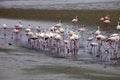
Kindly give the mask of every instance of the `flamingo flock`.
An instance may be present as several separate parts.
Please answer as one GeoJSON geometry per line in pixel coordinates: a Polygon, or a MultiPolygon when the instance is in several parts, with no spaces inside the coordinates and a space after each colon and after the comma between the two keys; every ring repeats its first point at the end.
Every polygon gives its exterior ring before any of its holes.
{"type": "MultiPolygon", "coordinates": [[[[77,56],[81,47],[80,41],[83,41],[83,44],[85,41],[86,45],[84,45],[85,49],[87,49],[88,53],[90,52],[90,54],[93,59],[93,60],[108,61],[108,60],[111,61],[115,60],[117,61],[120,57],[120,33],[114,33],[110,35],[103,35],[101,30],[100,32],[100,28],[98,25],[96,31],[91,32],[90,35],[91,36],[85,36],[88,32],[85,25],[81,25],[83,26],[77,30],[69,29],[69,27],[65,27],[65,29],[62,25],[62,20],[59,20],[59,22],[52,26],[47,29],[43,29],[39,26],[41,25],[36,26],[35,28],[30,25],[30,23],[24,30],[23,26],[22,21],[20,21],[13,27],[12,32],[12,39],[17,42],[18,40],[22,41],[22,38],[26,36],[27,42],[26,44],[32,49],[42,50],[46,51],[50,51],[57,54],[61,54],[62,53],[74,56],[77,56]],[[23,33],[24,31],[25,35],[23,33]],[[86,43],[87,41],[89,43],[86,43]]],[[[105,25],[111,23],[109,15],[105,16],[107,17],[101,18],[101,21],[105,23],[105,25]]],[[[8,25],[7,24],[3,24],[4,34],[5,37],[7,35],[6,30],[8,27],[8,25]]],[[[78,16],[76,16],[72,21],[72,22],[75,26],[78,21],[78,16]]],[[[118,31],[120,29],[120,25],[118,21],[118,26],[117,24],[116,28],[118,31]]]]}
{"type": "Polygon", "coordinates": [[[104,16],[106,17],[101,17],[100,19],[101,25],[106,31],[108,29],[110,22],[111,24],[111,19],[109,15],[104,16]]]}

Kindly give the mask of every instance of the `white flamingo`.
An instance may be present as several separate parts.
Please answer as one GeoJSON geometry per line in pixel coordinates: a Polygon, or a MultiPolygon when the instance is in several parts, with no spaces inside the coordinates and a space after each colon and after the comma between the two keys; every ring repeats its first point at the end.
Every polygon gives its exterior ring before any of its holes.
{"type": "Polygon", "coordinates": [[[19,37],[19,33],[21,31],[15,28],[13,30],[13,35],[15,32],[15,39],[13,39],[17,42],[20,38],[19,37]]]}
{"type": "Polygon", "coordinates": [[[95,60],[96,54],[96,49],[98,45],[98,43],[94,42],[93,42],[89,45],[91,45],[91,52],[93,53],[91,53],[93,56],[94,61],[95,60]]]}
{"type": "Polygon", "coordinates": [[[33,32],[29,31],[31,32],[28,32],[28,42],[30,45],[30,47],[35,48],[36,48],[36,46],[35,41],[39,39],[39,35],[37,34],[38,35],[33,35],[33,32]],[[33,40],[33,43],[30,41],[33,40]]]}
{"type": "Polygon", "coordinates": [[[39,33],[41,31],[40,26],[37,26],[36,29],[37,32],[39,33]]]}
{"type": "Polygon", "coordinates": [[[92,42],[94,38],[94,34],[95,33],[91,32],[91,36],[87,38],[88,44],[87,42],[87,47],[91,44],[91,40],[92,42]]]}
{"type": "Polygon", "coordinates": [[[3,29],[7,29],[7,24],[3,24],[3,29]]]}
{"type": "Polygon", "coordinates": [[[96,33],[93,34],[98,35],[101,33],[100,28],[98,25],[97,29],[98,30],[94,32],[96,33]]]}
{"type": "Polygon", "coordinates": [[[23,26],[21,21],[19,21],[15,26],[16,29],[22,29],[22,25],[23,26]]]}
{"type": "Polygon", "coordinates": [[[61,48],[60,45],[61,47],[61,42],[62,36],[60,34],[56,34],[55,36],[56,44],[56,52],[58,52],[59,53],[61,48]]]}
{"type": "Polygon", "coordinates": [[[85,37],[84,33],[86,30],[85,25],[82,25],[82,28],[79,29],[82,39],[84,40],[84,35],[85,37]]]}
{"type": "Polygon", "coordinates": [[[76,24],[78,21],[78,16],[76,16],[76,17],[72,19],[72,23],[76,24]]]}
{"type": "Polygon", "coordinates": [[[31,32],[31,28],[26,28],[25,31],[26,33],[31,32]]]}
{"type": "Polygon", "coordinates": [[[68,40],[64,40],[65,47],[64,50],[65,54],[69,54],[70,51],[69,46],[69,41],[68,40]]]}
{"type": "Polygon", "coordinates": [[[120,22],[118,22],[117,29],[118,30],[120,30],[120,22]]]}
{"type": "Polygon", "coordinates": [[[4,33],[4,37],[6,37],[6,30],[8,26],[6,25],[8,24],[3,24],[4,33]]]}
{"type": "Polygon", "coordinates": [[[62,25],[62,20],[58,20],[60,21],[56,24],[55,25],[56,28],[60,28],[62,25]]]}
{"type": "Polygon", "coordinates": [[[86,28],[85,29],[85,25],[83,25],[81,26],[83,27],[78,30],[82,33],[85,32],[86,28]]]}
{"type": "Polygon", "coordinates": [[[70,51],[73,55],[77,55],[78,50],[78,46],[79,44],[78,43],[79,37],[80,39],[79,35],[78,35],[74,33],[72,33],[72,35],[70,37],[70,51]]]}

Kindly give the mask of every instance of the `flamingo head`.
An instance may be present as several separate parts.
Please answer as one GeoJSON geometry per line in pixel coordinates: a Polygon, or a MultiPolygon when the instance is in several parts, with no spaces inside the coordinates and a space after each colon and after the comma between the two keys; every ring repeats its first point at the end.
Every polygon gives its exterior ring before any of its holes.
{"type": "Polygon", "coordinates": [[[64,43],[67,44],[68,44],[68,40],[64,40],[64,43]]]}
{"type": "Polygon", "coordinates": [[[60,18],[59,23],[62,23],[62,20],[60,18]]]}
{"type": "Polygon", "coordinates": [[[103,23],[104,20],[103,16],[102,18],[101,16],[100,21],[102,21],[103,23]]]}
{"type": "Polygon", "coordinates": [[[78,16],[74,17],[78,19],[79,17],[78,16]]]}

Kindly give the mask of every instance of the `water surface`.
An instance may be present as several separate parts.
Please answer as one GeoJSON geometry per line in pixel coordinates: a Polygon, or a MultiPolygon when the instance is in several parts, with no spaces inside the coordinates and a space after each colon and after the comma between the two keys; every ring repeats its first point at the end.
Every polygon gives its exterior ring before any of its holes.
{"type": "Polygon", "coordinates": [[[27,9],[31,8],[38,9],[113,9],[117,10],[115,9],[120,9],[120,1],[118,0],[33,0],[35,1],[31,0],[11,0],[13,1],[9,0],[4,0],[0,1],[0,7],[3,8],[1,7],[8,8],[23,8],[27,9]]]}

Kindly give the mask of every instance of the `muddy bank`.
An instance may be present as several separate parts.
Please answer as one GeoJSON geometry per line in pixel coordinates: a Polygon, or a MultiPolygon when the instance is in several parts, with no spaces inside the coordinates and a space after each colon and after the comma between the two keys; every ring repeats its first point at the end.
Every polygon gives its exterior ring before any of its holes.
{"type": "Polygon", "coordinates": [[[71,24],[71,21],[76,15],[79,16],[79,20],[78,24],[82,24],[95,25],[100,25],[100,23],[99,19],[102,17],[107,16],[105,15],[109,14],[111,18],[111,22],[110,26],[113,27],[117,25],[119,14],[120,16],[120,10],[49,10],[43,9],[45,10],[33,9],[26,9],[28,10],[24,9],[0,9],[0,17],[2,18],[6,18],[21,19],[36,20],[43,20],[54,21],[58,21],[60,18],[63,22],[67,21],[65,22],[70,22],[71,24]]]}

